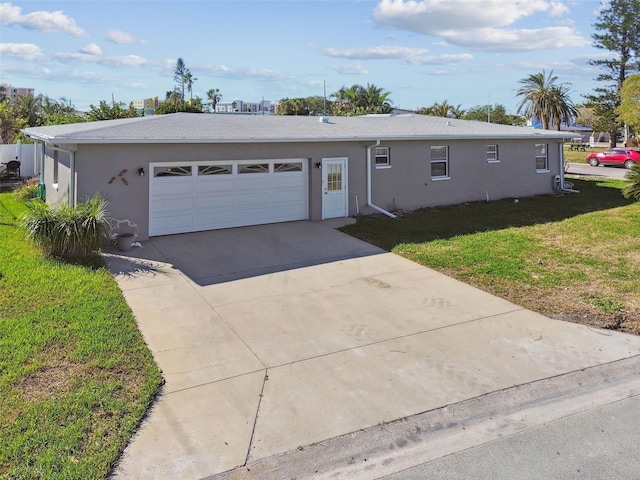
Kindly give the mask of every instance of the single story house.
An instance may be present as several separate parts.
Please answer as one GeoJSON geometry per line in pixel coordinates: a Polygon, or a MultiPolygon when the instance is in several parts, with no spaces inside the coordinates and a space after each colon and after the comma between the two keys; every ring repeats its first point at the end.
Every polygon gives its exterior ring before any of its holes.
{"type": "Polygon", "coordinates": [[[110,215],[137,223],[140,239],[161,235],[297,220],[315,220],[378,213],[394,216],[394,212],[409,211],[422,207],[551,193],[564,189],[563,144],[568,133],[412,114],[345,117],[254,116],[180,113],[167,115],[29,128],[22,131],[37,144],[40,180],[49,204],[75,203],[100,192],[108,201],[110,215]]]}

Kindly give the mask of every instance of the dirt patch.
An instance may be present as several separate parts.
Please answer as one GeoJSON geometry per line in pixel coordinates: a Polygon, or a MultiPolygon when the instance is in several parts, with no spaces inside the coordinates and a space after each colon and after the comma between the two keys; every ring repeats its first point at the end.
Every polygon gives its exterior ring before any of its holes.
{"type": "Polygon", "coordinates": [[[53,397],[57,397],[62,395],[69,391],[70,385],[70,380],[82,373],[84,366],[70,361],[66,359],[57,358],[51,360],[50,364],[44,366],[31,375],[24,377],[16,387],[21,394],[24,400],[30,402],[38,402],[53,397]]]}

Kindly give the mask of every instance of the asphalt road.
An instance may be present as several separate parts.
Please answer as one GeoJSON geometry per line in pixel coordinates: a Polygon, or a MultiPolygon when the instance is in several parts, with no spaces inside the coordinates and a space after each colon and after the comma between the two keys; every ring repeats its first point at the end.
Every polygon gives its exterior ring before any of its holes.
{"type": "Polygon", "coordinates": [[[399,473],[384,477],[384,480],[445,480],[464,479],[485,480],[576,479],[587,480],[622,479],[637,480],[640,476],[640,396],[635,396],[582,413],[576,414],[533,429],[414,467],[399,473]]]}
{"type": "Polygon", "coordinates": [[[574,175],[588,177],[598,177],[620,179],[624,180],[628,170],[623,167],[607,167],[601,166],[593,167],[585,163],[570,163],[568,169],[565,173],[567,175],[574,175]]]}

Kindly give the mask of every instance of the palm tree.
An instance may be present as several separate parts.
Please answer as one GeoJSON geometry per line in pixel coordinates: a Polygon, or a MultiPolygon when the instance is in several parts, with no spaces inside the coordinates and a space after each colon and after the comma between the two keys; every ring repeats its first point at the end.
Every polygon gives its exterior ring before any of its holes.
{"type": "Polygon", "coordinates": [[[42,125],[43,117],[42,103],[43,101],[43,95],[41,94],[35,97],[28,95],[21,95],[17,97],[15,102],[19,113],[22,118],[26,119],[28,126],[38,126],[42,125]]]}
{"type": "Polygon", "coordinates": [[[192,92],[193,82],[197,81],[198,79],[194,77],[193,76],[189,69],[186,69],[186,71],[184,75],[184,85],[186,86],[187,90],[190,94],[190,99],[192,100],[193,99],[192,92]]]}
{"type": "Polygon", "coordinates": [[[215,113],[217,104],[221,98],[221,96],[219,92],[219,89],[215,88],[207,91],[207,97],[211,102],[211,108],[214,113],[215,113]]]}
{"type": "Polygon", "coordinates": [[[552,88],[552,101],[550,105],[550,113],[554,126],[557,131],[561,131],[561,124],[563,121],[568,125],[572,118],[576,118],[578,114],[578,111],[569,96],[569,88],[568,84],[564,84],[552,88]]]}
{"type": "Polygon", "coordinates": [[[373,84],[367,84],[366,88],[361,91],[365,101],[364,108],[366,109],[371,113],[389,113],[392,109],[391,105],[392,101],[388,98],[391,92],[386,92],[381,88],[378,87],[373,84]]]}
{"type": "Polygon", "coordinates": [[[372,84],[369,84],[365,87],[355,84],[348,88],[343,87],[332,95],[335,99],[333,106],[334,112],[339,115],[357,115],[381,113],[387,113],[391,111],[391,100],[387,97],[391,94],[383,89],[372,84]]]}
{"type": "Polygon", "coordinates": [[[435,102],[432,106],[428,107],[424,107],[418,110],[417,113],[425,115],[429,115],[441,117],[452,118],[461,118],[465,115],[465,111],[461,107],[461,103],[456,106],[449,103],[448,100],[445,100],[441,103],[435,102]]]}
{"type": "MultiPolygon", "coordinates": [[[[533,117],[537,117],[541,120],[544,129],[549,129],[550,121],[558,119],[568,119],[570,115],[576,114],[577,112],[570,99],[568,93],[570,84],[565,83],[557,85],[555,83],[558,77],[553,75],[553,71],[547,76],[544,68],[541,73],[531,74],[526,78],[519,81],[523,86],[517,91],[517,96],[523,97],[518,106],[518,114],[522,113],[529,119],[533,117]]],[[[558,121],[557,127],[559,131],[560,122],[558,121]]]]}

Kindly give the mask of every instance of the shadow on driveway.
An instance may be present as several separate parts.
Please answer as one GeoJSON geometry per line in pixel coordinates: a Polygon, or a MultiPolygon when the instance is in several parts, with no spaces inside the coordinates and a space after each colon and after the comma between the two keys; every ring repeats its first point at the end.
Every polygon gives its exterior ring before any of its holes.
{"type": "Polygon", "coordinates": [[[120,257],[118,270],[124,275],[132,275],[136,272],[153,273],[150,261],[157,261],[169,263],[199,285],[204,286],[337,261],[385,253],[382,249],[334,229],[351,219],[340,219],[341,222],[330,221],[318,222],[301,221],[154,237],[143,243],[143,248],[134,248],[120,257]]]}

